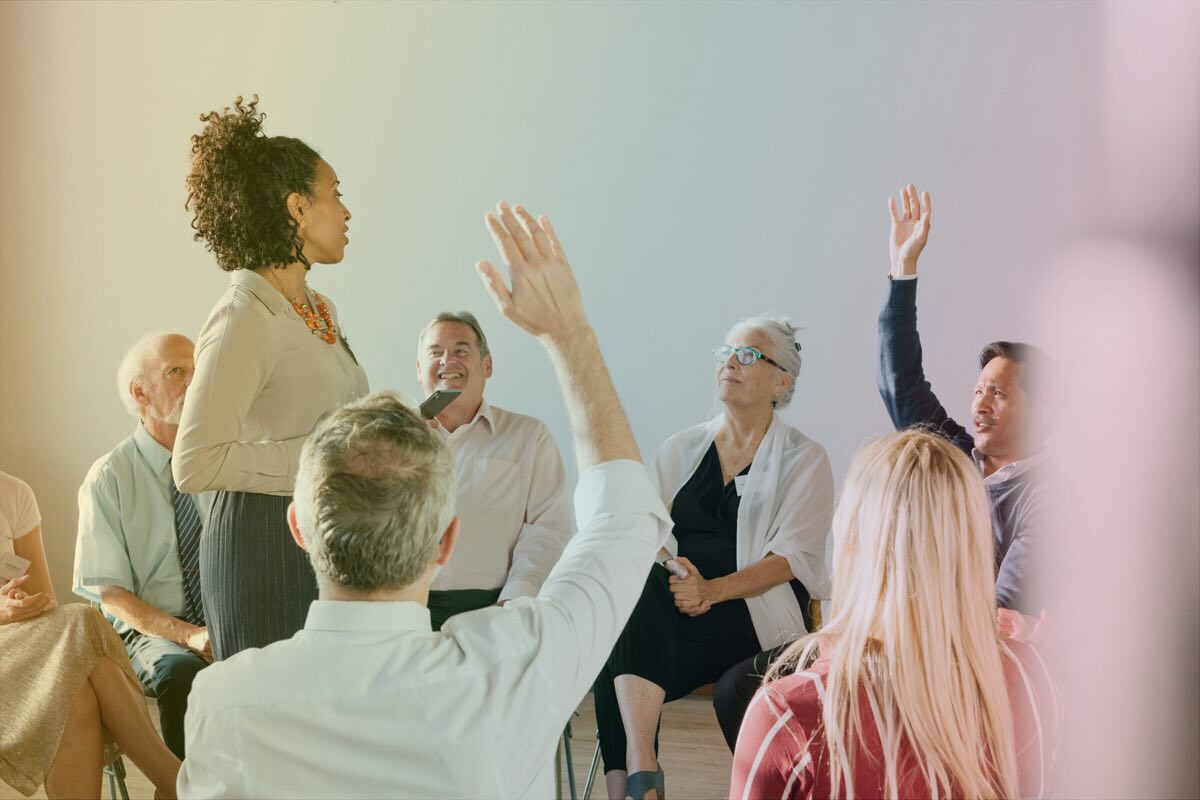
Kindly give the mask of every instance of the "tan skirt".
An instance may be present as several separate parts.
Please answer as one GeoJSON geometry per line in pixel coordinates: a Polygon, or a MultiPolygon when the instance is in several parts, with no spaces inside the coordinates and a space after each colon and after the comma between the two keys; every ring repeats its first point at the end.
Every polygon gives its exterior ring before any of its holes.
{"type": "MultiPolygon", "coordinates": [[[[71,701],[100,658],[107,657],[119,666],[140,693],[140,689],[121,640],[112,627],[96,610],[84,604],[70,603],[29,620],[0,626],[0,779],[27,796],[35,792],[43,782],[57,751],[66,723],[71,701]]],[[[105,764],[120,753],[106,735],[105,764]]]]}

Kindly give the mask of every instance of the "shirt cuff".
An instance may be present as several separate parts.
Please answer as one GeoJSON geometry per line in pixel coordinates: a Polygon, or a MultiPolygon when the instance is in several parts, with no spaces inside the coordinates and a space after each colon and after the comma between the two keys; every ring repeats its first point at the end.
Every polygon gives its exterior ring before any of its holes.
{"type": "Polygon", "coordinates": [[[907,281],[914,280],[918,277],[917,274],[912,274],[910,275],[888,276],[894,281],[907,281]]]}
{"type": "Polygon", "coordinates": [[[593,518],[607,514],[651,514],[658,517],[670,527],[671,518],[660,497],[653,487],[642,463],[634,460],[616,460],[599,463],[590,467],[580,475],[574,495],[574,501],[577,529],[581,531],[587,527],[593,518]]]}

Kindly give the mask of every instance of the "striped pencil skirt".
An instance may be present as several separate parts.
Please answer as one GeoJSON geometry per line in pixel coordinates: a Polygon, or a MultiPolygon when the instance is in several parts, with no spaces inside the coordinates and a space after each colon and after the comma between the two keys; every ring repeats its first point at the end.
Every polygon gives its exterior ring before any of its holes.
{"type": "Polygon", "coordinates": [[[296,544],[285,519],[290,497],[231,491],[219,491],[202,533],[199,558],[204,612],[215,660],[225,659],[246,648],[261,647],[290,637],[303,628],[310,603],[318,596],[315,574],[304,551],[296,544]]]}

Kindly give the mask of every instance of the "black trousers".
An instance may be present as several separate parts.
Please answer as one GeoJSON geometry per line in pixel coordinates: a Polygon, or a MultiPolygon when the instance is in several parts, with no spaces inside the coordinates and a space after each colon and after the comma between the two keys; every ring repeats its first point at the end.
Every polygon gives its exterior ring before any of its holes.
{"type": "Polygon", "coordinates": [[[180,759],[185,758],[184,721],[189,693],[196,674],[207,665],[207,661],[197,654],[163,638],[145,635],[130,630],[122,637],[137,678],[150,695],[156,697],[163,739],[168,748],[180,759]]]}
{"type": "Polygon", "coordinates": [[[599,738],[605,771],[625,770],[627,741],[613,682],[616,676],[630,674],[641,677],[663,688],[667,702],[683,697],[697,688],[716,680],[733,665],[761,650],[745,601],[736,600],[714,605],[710,611],[695,618],[682,614],[675,608],[668,582],[669,572],[656,564],[652,569],[638,603],[594,685],[594,698],[599,738]]]}
{"type": "Polygon", "coordinates": [[[292,538],[286,519],[290,497],[231,491],[219,491],[201,535],[200,554],[201,585],[205,615],[215,660],[223,660],[244,649],[264,646],[290,637],[303,628],[309,606],[318,594],[315,574],[306,554],[292,538]]]}
{"type": "Polygon", "coordinates": [[[714,710],[730,751],[734,751],[739,731],[747,709],[754,695],[761,686],[763,678],[769,666],[791,643],[785,644],[760,652],[738,663],[726,671],[715,683],[713,696],[714,710]]]}

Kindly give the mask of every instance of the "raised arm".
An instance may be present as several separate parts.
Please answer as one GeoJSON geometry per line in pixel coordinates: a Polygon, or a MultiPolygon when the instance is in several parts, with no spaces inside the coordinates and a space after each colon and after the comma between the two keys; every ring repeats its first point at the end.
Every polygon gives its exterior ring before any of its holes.
{"type": "Polygon", "coordinates": [[[879,340],[877,382],[880,393],[894,426],[899,430],[920,424],[933,425],[965,451],[971,449],[971,435],[950,417],[934,393],[923,372],[921,345],[916,322],[916,280],[918,259],[926,244],[931,222],[931,200],[927,191],[919,201],[915,186],[910,184],[901,191],[903,213],[898,210],[894,198],[888,198],[891,221],[890,253],[891,261],[889,295],[879,317],[879,340]]]}
{"type": "Polygon", "coordinates": [[[544,742],[530,742],[540,760],[551,750],[564,722],[591,685],[634,607],[657,550],[670,530],[670,517],[649,480],[584,310],[576,283],[553,228],[545,217],[535,221],[524,209],[501,203],[496,214],[487,214],[487,225],[511,273],[511,289],[493,265],[483,260],[476,266],[502,314],[543,342],[556,371],[569,415],[580,474],[574,502],[579,531],[571,540],[535,599],[510,602],[504,612],[520,615],[521,630],[533,633],[537,650],[524,680],[536,680],[548,703],[562,711],[561,719],[547,719],[544,742]]]}
{"type": "Polygon", "coordinates": [[[544,215],[537,221],[523,208],[500,203],[497,213],[487,213],[486,223],[510,271],[512,286],[508,287],[496,268],[485,259],[476,266],[501,314],[538,339],[546,348],[558,378],[572,428],[578,468],[581,473],[594,464],[623,459],[640,460],[638,448],[602,357],[595,334],[586,317],[577,284],[550,221],[544,215]]]}

